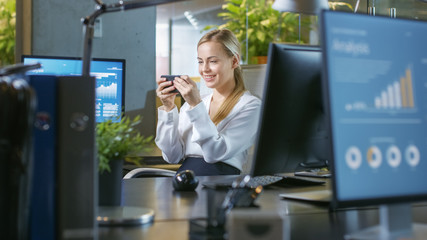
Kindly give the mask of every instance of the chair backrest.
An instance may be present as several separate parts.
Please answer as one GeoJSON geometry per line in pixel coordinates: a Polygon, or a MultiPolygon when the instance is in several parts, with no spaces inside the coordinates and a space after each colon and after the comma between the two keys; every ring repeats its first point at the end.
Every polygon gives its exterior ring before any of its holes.
{"type": "Polygon", "coordinates": [[[147,177],[171,177],[175,176],[176,172],[176,171],[164,169],[156,168],[136,168],[127,173],[123,178],[124,179],[136,178],[147,177]]]}
{"type": "MultiPolygon", "coordinates": [[[[258,64],[254,65],[242,65],[243,74],[246,88],[254,95],[262,100],[263,98],[264,86],[266,74],[266,64],[258,64]]],[[[247,161],[243,165],[241,174],[249,174],[251,169],[254,155],[254,146],[249,151],[248,157],[247,161]]]]}
{"type": "Polygon", "coordinates": [[[246,88],[254,95],[262,99],[263,97],[264,86],[266,74],[266,64],[259,64],[255,65],[242,65],[242,69],[246,88]]]}

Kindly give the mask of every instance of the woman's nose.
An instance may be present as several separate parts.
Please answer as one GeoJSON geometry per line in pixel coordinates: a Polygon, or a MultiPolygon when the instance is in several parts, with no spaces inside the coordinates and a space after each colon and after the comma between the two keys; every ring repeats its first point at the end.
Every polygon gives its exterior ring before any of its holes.
{"type": "Polygon", "coordinates": [[[203,69],[204,71],[208,71],[209,69],[209,64],[208,63],[204,63],[203,65],[203,69]]]}

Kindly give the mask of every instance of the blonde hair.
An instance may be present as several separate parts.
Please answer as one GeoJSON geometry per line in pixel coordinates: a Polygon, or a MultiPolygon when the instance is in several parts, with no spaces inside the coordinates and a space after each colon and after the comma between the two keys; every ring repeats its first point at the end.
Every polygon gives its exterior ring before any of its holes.
{"type": "MultiPolygon", "coordinates": [[[[199,41],[197,47],[204,43],[209,42],[215,42],[220,43],[225,51],[229,57],[235,57],[240,60],[240,44],[236,37],[230,30],[226,29],[217,29],[209,32],[202,37],[199,41]]],[[[240,66],[234,69],[234,73],[235,87],[229,96],[223,102],[215,115],[212,119],[213,123],[216,125],[220,122],[230,113],[233,108],[237,103],[246,90],[244,83],[242,70],[240,66]]]]}

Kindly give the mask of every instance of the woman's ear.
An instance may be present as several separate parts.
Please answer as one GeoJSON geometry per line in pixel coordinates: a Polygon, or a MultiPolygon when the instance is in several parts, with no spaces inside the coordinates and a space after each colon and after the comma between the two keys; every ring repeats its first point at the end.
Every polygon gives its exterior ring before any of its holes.
{"type": "Polygon", "coordinates": [[[232,67],[233,69],[238,67],[240,64],[240,56],[233,56],[232,63],[232,67]]]}

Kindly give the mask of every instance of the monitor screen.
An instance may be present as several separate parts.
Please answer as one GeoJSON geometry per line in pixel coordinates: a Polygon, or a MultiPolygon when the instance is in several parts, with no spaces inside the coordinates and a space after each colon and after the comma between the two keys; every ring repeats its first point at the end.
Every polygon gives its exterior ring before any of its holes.
{"type": "Polygon", "coordinates": [[[324,150],[329,142],[326,129],[322,105],[321,74],[321,52],[319,47],[304,45],[294,45],[275,43],[271,43],[269,49],[264,89],[260,123],[255,147],[254,160],[251,172],[252,176],[294,172],[300,168],[300,163],[313,162],[327,162],[328,156],[324,150]]]}
{"type": "MultiPolygon", "coordinates": [[[[96,77],[96,94],[95,107],[96,122],[102,122],[108,119],[112,120],[115,122],[119,121],[124,110],[124,95],[125,73],[125,59],[114,59],[94,58],[91,62],[90,75],[96,77]]],[[[40,56],[22,55],[22,62],[27,64],[36,63],[40,63],[42,68],[27,72],[28,75],[45,75],[74,76],[82,74],[82,62],[80,58],[45,56],[40,56]]]]}
{"type": "Polygon", "coordinates": [[[333,159],[332,165],[334,201],[337,206],[378,204],[408,200],[427,199],[427,53],[426,49],[427,35],[427,22],[339,12],[325,11],[322,16],[322,24],[325,79],[324,86],[330,125],[333,159]]]}

